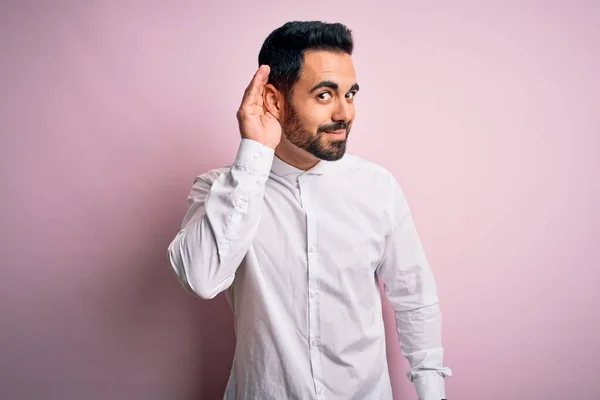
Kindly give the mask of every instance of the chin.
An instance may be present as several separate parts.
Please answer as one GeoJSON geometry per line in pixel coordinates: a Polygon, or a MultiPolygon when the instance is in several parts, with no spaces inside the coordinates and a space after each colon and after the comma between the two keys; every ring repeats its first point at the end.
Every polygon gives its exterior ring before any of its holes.
{"type": "Polygon", "coordinates": [[[330,161],[335,161],[339,160],[343,157],[345,153],[345,149],[341,150],[342,149],[337,149],[333,151],[327,151],[311,152],[314,156],[321,160],[330,161]]]}

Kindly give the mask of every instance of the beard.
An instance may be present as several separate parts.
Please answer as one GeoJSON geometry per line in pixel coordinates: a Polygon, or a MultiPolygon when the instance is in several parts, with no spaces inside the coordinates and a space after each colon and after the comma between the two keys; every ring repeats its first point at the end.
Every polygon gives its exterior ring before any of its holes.
{"type": "Polygon", "coordinates": [[[291,143],[313,155],[319,159],[329,161],[336,161],[342,158],[345,153],[347,140],[350,133],[350,127],[348,123],[343,122],[339,122],[328,125],[321,125],[314,133],[305,128],[298,115],[295,109],[289,102],[289,107],[283,122],[282,127],[283,132],[291,143]],[[337,131],[345,128],[346,132],[345,138],[340,140],[328,140],[325,132],[337,131]]]}

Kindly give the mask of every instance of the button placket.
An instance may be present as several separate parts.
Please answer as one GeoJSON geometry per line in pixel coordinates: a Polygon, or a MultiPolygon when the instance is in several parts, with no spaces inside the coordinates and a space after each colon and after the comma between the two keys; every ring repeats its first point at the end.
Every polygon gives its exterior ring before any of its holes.
{"type": "Polygon", "coordinates": [[[319,304],[318,300],[319,280],[318,249],[316,231],[317,233],[317,220],[312,208],[310,198],[310,183],[305,174],[298,177],[298,182],[300,190],[302,206],[306,214],[307,265],[308,281],[307,292],[309,299],[308,309],[309,325],[308,329],[310,352],[310,357],[313,374],[313,381],[315,385],[315,390],[319,395],[323,393],[321,386],[322,378],[322,371],[320,359],[320,345],[319,304]]]}

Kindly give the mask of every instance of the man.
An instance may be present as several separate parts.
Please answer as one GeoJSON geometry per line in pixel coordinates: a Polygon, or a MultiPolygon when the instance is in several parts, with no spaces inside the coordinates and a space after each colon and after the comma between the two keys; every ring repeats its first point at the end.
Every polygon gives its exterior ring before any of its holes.
{"type": "Polygon", "coordinates": [[[383,281],[386,295],[395,311],[397,330],[404,355],[410,361],[409,379],[414,383],[420,400],[439,400],[445,397],[444,378],[452,373],[442,363],[441,320],[435,283],[405,198],[395,178],[386,169],[344,152],[355,114],[353,101],[359,89],[352,60],[353,42],[351,31],[343,25],[317,22],[289,22],[269,34],[259,53],[259,68],[245,92],[237,116],[242,139],[232,166],[206,172],[195,180],[189,199],[189,208],[180,231],[168,248],[171,265],[182,284],[200,298],[209,299],[224,291],[234,313],[237,343],[233,364],[225,395],[225,400],[268,399],[367,399],[392,399],[378,279],[383,281]]]}

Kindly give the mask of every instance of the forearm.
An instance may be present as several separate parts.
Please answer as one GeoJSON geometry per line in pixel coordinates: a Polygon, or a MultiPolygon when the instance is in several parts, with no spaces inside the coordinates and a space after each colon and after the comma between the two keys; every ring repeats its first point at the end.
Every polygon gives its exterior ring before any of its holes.
{"type": "Polygon", "coordinates": [[[451,370],[444,366],[441,327],[441,315],[439,303],[435,302],[412,310],[396,311],[396,326],[402,352],[408,361],[410,366],[407,376],[415,386],[419,400],[439,400],[445,398],[445,389],[444,378],[451,375],[451,370]]]}
{"type": "Polygon", "coordinates": [[[172,267],[183,285],[201,298],[212,298],[230,286],[233,281],[237,269],[255,237],[259,222],[263,203],[265,184],[268,178],[274,151],[251,140],[243,140],[233,165],[212,183],[200,182],[191,195],[191,205],[181,230],[169,246],[168,253],[172,267]]]}

